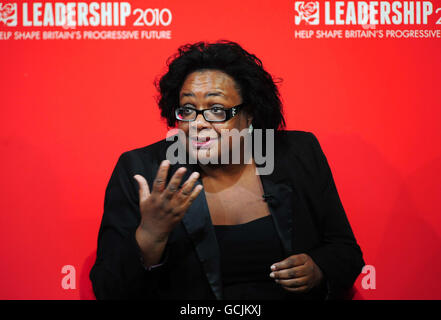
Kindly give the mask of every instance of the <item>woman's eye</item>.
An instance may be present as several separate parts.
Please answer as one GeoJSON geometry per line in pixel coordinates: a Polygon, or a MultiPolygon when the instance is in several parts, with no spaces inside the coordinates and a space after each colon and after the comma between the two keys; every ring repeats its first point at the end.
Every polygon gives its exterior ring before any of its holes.
{"type": "Polygon", "coordinates": [[[183,113],[186,114],[190,114],[195,110],[188,108],[183,108],[183,113]]]}
{"type": "Polygon", "coordinates": [[[224,111],[224,108],[220,107],[213,107],[212,106],[211,111],[215,113],[219,113],[224,111]]]}

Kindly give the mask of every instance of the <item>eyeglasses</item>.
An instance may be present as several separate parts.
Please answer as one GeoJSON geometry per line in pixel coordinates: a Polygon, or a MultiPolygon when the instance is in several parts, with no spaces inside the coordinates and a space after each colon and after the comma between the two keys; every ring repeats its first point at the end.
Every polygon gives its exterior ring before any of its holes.
{"type": "Polygon", "coordinates": [[[190,122],[195,120],[199,114],[202,114],[205,120],[209,122],[221,122],[226,121],[237,115],[240,110],[244,105],[243,103],[228,109],[221,107],[213,107],[209,109],[198,110],[194,108],[190,107],[182,106],[184,107],[178,107],[175,111],[175,115],[177,120],[190,122]]]}

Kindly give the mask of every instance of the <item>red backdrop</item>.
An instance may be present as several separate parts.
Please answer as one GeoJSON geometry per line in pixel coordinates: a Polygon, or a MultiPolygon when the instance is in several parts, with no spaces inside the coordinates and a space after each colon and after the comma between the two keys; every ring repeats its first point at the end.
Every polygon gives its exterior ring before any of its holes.
{"type": "MultiPolygon", "coordinates": [[[[0,39],[1,56],[0,215],[0,299],[93,299],[88,273],[95,258],[97,234],[102,213],[105,187],[118,157],[122,152],[147,145],[165,137],[167,129],[155,103],[154,79],[165,71],[165,61],[181,44],[203,40],[227,39],[239,42],[244,48],[260,57],[266,69],[275,76],[284,79],[280,87],[289,129],[311,131],[316,134],[330,163],[341,199],[367,263],[376,269],[376,289],[364,289],[361,283],[363,274],[357,279],[355,299],[440,299],[441,241],[440,195],[441,185],[440,133],[441,105],[441,43],[439,38],[409,38],[303,39],[295,37],[295,30],[337,29],[331,26],[295,25],[294,1],[226,0],[221,2],[203,1],[130,1],[132,8],[168,8],[172,14],[170,26],[132,27],[135,16],[128,17],[126,27],[21,27],[21,2],[18,2],[18,26],[8,26],[0,21],[0,32],[39,30],[81,31],[86,30],[171,30],[171,39],[105,40],[72,40],[0,39]],[[76,289],[63,289],[61,284],[64,274],[60,271],[64,265],[73,265],[76,271],[76,289]]],[[[435,22],[441,15],[433,12],[426,26],[380,26],[376,29],[441,29],[435,22]]],[[[441,1],[432,1],[434,10],[441,5],[441,1]]]]}

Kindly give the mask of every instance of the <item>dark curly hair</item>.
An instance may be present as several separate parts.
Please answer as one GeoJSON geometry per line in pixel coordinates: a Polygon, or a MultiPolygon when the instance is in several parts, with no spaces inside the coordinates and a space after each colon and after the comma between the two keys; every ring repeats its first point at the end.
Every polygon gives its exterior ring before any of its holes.
{"type": "Polygon", "coordinates": [[[184,45],[179,48],[177,53],[167,60],[168,71],[158,80],[154,82],[159,94],[157,98],[158,105],[161,110],[161,116],[166,119],[168,127],[174,127],[176,123],[175,114],[175,109],[179,104],[179,93],[184,81],[189,74],[195,71],[207,69],[213,69],[221,71],[231,76],[239,87],[240,93],[247,112],[253,116],[252,124],[254,128],[265,129],[282,129],[286,126],[282,111],[282,105],[279,92],[275,81],[271,75],[264,69],[261,60],[253,54],[247,52],[237,43],[225,40],[221,40],[214,43],[200,42],[184,45]]]}

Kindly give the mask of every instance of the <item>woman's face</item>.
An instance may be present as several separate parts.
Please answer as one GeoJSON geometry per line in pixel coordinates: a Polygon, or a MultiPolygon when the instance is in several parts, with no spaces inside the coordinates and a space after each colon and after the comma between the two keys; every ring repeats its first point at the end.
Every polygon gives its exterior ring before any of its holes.
{"type": "MultiPolygon", "coordinates": [[[[242,103],[242,99],[237,85],[232,77],[218,70],[201,70],[189,74],[185,80],[180,91],[180,106],[187,106],[192,107],[198,110],[207,109],[214,107],[221,107],[229,109],[242,103]]],[[[178,128],[184,131],[187,138],[186,146],[191,156],[196,157],[200,160],[203,158],[208,159],[220,159],[221,153],[227,150],[221,150],[221,136],[222,130],[226,130],[237,129],[239,132],[248,128],[252,119],[242,108],[237,115],[226,121],[222,122],[207,122],[201,113],[197,117],[194,121],[188,122],[178,120],[178,128]]],[[[231,153],[231,149],[237,147],[230,139],[229,148],[230,149],[226,151],[231,153]]]]}

